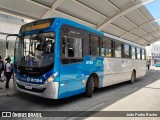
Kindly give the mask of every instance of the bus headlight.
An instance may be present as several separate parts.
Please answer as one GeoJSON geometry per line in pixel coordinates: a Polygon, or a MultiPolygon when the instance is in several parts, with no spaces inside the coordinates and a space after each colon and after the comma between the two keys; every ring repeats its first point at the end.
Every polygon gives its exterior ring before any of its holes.
{"type": "Polygon", "coordinates": [[[48,78],[48,82],[53,82],[54,81],[54,77],[55,77],[53,74],[52,76],[48,78]]]}
{"type": "Polygon", "coordinates": [[[47,79],[45,83],[49,83],[53,82],[55,78],[58,74],[58,72],[54,73],[56,74],[51,75],[48,79],[48,81],[47,79]]]}

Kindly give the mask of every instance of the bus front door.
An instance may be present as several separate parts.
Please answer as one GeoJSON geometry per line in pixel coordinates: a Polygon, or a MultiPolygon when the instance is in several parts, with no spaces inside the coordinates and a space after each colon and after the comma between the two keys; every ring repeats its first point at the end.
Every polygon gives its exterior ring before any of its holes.
{"type": "Polygon", "coordinates": [[[62,97],[65,97],[77,94],[83,92],[82,88],[85,88],[83,87],[84,85],[82,82],[83,75],[82,74],[82,63],[80,62],[76,62],[78,63],[62,64],[60,66],[60,94],[58,94],[62,97]]]}

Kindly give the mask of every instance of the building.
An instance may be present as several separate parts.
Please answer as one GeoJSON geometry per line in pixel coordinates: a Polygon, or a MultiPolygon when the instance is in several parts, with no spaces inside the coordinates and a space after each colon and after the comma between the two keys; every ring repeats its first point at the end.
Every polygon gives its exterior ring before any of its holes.
{"type": "Polygon", "coordinates": [[[150,60],[151,60],[151,64],[154,64],[154,59],[156,58],[160,58],[160,44],[158,43],[153,43],[155,44],[151,44],[151,45],[146,47],[147,53],[146,51],[147,55],[147,59],[150,60]]]}

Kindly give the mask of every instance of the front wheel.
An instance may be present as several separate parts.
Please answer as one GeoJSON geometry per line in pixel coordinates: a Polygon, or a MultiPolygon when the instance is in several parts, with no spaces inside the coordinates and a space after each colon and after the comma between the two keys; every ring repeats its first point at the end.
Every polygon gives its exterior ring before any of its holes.
{"type": "Polygon", "coordinates": [[[87,82],[86,87],[86,96],[88,97],[92,97],[93,93],[94,87],[93,77],[90,77],[87,82]]]}

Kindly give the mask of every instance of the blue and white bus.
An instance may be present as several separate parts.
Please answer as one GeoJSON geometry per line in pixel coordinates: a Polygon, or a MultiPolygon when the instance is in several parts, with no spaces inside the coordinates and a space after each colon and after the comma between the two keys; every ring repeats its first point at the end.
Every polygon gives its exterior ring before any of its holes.
{"type": "MultiPolygon", "coordinates": [[[[85,92],[88,97],[91,97],[93,93],[95,87],[100,88],[119,83],[126,81],[133,83],[135,79],[144,76],[146,73],[146,65],[145,48],[139,45],[111,35],[98,31],[80,24],[73,21],[62,18],[50,18],[29,23],[22,26],[15,42],[14,65],[14,85],[16,90],[26,93],[47,98],[56,99],[64,98],[85,92]]],[[[14,35],[8,35],[11,36],[16,36],[14,35]]]]}

